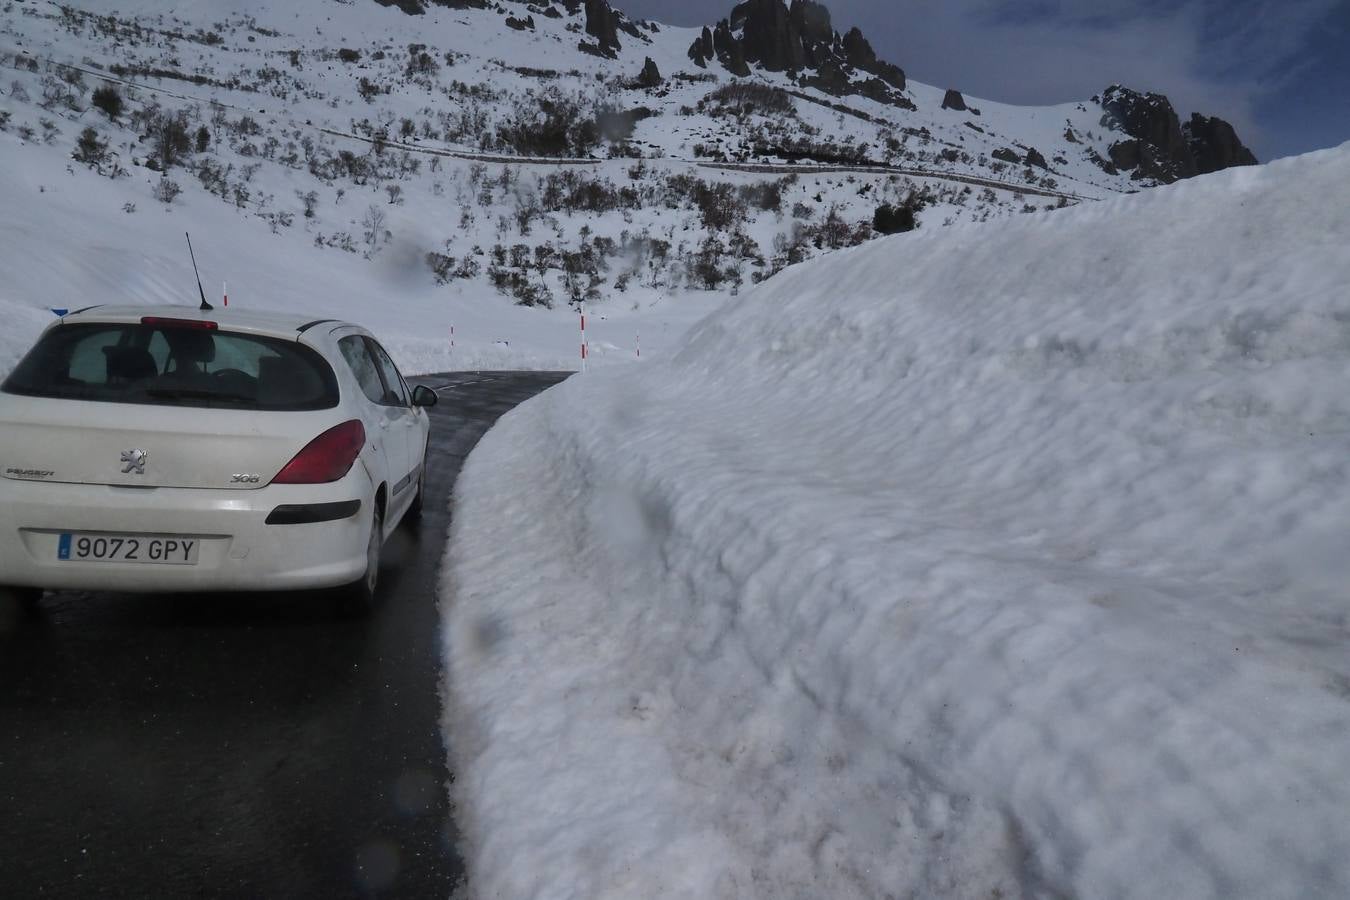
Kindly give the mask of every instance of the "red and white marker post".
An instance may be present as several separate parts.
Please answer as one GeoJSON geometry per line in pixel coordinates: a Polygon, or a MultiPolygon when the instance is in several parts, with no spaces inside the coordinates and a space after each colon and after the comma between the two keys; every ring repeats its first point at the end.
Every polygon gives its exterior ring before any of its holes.
{"type": "Polygon", "coordinates": [[[586,336],[585,313],[584,303],[580,306],[581,358],[581,371],[584,373],[587,369],[588,350],[586,336]]]}
{"type": "Polygon", "coordinates": [[[635,352],[636,358],[640,359],[640,332],[635,334],[635,352]]]}
{"type": "Polygon", "coordinates": [[[228,295],[227,282],[222,282],[222,288],[223,306],[228,308],[228,295]]]}

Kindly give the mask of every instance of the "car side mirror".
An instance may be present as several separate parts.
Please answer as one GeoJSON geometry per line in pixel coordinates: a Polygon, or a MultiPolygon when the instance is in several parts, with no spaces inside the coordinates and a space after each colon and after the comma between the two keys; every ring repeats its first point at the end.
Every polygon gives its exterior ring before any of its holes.
{"type": "Polygon", "coordinates": [[[412,402],[414,406],[423,408],[432,407],[438,403],[439,397],[435,391],[424,385],[419,385],[414,388],[412,395],[412,402]]]}

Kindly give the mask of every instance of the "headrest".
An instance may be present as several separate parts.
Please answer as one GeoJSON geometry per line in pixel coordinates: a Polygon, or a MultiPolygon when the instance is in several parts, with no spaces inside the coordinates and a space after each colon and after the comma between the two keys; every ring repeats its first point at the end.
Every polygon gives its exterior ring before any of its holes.
{"type": "Polygon", "coordinates": [[[106,358],[106,369],[107,379],[137,380],[158,375],[158,368],[150,352],[146,349],[134,347],[106,347],[104,351],[106,358]]]}
{"type": "Polygon", "coordinates": [[[211,332],[199,329],[171,328],[162,332],[170,346],[174,360],[180,366],[186,363],[208,363],[215,359],[216,351],[214,339],[211,332]]]}

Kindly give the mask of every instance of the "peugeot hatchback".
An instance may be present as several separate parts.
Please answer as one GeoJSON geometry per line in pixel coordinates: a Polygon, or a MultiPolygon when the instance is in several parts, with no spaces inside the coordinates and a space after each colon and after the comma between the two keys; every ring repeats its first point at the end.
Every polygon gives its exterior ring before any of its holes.
{"type": "Polygon", "coordinates": [[[364,606],[375,598],[382,544],[402,518],[420,513],[429,422],[425,409],[438,399],[429,387],[410,389],[387,353],[370,333],[351,323],[260,312],[158,307],[97,307],[68,315],[49,327],[0,387],[0,586],[27,605],[36,605],[43,589],[93,589],[122,591],[277,590],[344,586],[351,599],[364,606]]]}

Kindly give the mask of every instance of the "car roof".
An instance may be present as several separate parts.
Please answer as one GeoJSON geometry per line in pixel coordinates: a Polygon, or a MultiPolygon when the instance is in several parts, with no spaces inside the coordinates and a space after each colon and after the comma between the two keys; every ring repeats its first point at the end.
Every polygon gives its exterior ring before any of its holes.
{"type": "Polygon", "coordinates": [[[320,324],[328,326],[328,330],[343,327],[360,327],[343,320],[315,315],[265,310],[218,307],[212,310],[201,310],[199,306],[146,304],[142,305],[104,305],[89,307],[69,313],[60,319],[63,324],[106,322],[117,323],[135,323],[146,317],[216,322],[222,329],[286,337],[294,336],[320,324]]]}

